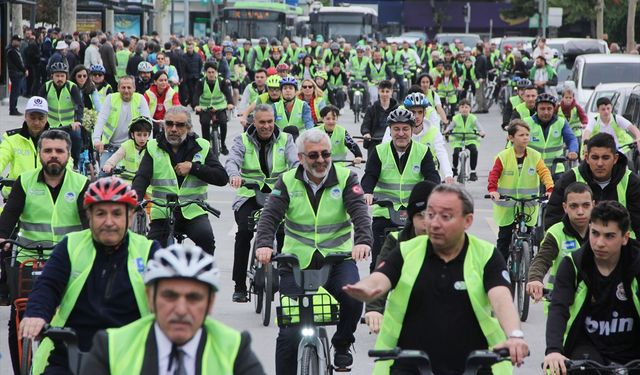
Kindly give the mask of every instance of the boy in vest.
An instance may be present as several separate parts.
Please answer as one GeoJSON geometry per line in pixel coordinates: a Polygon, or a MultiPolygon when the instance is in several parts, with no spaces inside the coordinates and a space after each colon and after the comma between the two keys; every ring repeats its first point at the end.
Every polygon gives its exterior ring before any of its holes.
{"type": "Polygon", "coordinates": [[[562,206],[565,214],[561,222],[555,224],[548,229],[539,249],[531,263],[528,275],[527,292],[535,301],[540,301],[543,296],[543,280],[546,274],[550,269],[550,274],[546,289],[552,290],[559,264],[564,257],[577,250],[587,241],[589,225],[592,210],[595,205],[592,192],[587,184],[579,182],[574,182],[568,186],[564,193],[562,206]]]}
{"type": "MultiPolygon", "coordinates": [[[[501,195],[508,195],[521,198],[539,195],[540,181],[544,184],[547,197],[551,195],[554,186],[550,171],[546,167],[541,154],[528,146],[530,137],[530,126],[520,120],[513,120],[507,129],[508,138],[512,145],[498,154],[489,175],[488,186],[488,192],[494,202],[493,213],[494,219],[499,228],[497,248],[506,261],[509,256],[509,245],[511,240],[513,229],[516,224],[514,220],[515,203],[511,200],[501,200],[501,195]]],[[[526,208],[525,213],[531,216],[526,227],[531,228],[536,225],[538,216],[538,207],[536,203],[535,206],[526,208]]]]}
{"type": "Polygon", "coordinates": [[[373,52],[372,58],[365,69],[365,75],[369,84],[369,93],[371,104],[378,100],[378,84],[383,81],[387,80],[391,81],[392,85],[395,84],[395,79],[391,69],[382,57],[382,53],[379,49],[373,52]]]}
{"type": "Polygon", "coordinates": [[[340,110],[336,107],[332,105],[327,105],[319,112],[323,122],[317,127],[327,133],[331,139],[332,147],[332,156],[333,162],[337,165],[346,165],[347,151],[351,152],[354,156],[353,165],[359,165],[362,161],[363,155],[359,147],[345,128],[336,124],[340,114],[340,110]]]}
{"type": "Polygon", "coordinates": [[[144,281],[146,285],[146,299],[152,313],[123,327],[100,331],[94,337],[90,353],[83,359],[81,373],[109,374],[113,375],[159,373],[165,371],[171,374],[239,374],[264,375],[264,370],[250,346],[251,340],[248,332],[239,332],[208,316],[212,310],[220,284],[219,273],[212,255],[205,253],[200,247],[189,245],[174,245],[156,252],[147,265],[144,281]]]}
{"type": "Polygon", "coordinates": [[[640,147],[640,130],[623,116],[617,114],[613,114],[611,100],[607,97],[601,97],[596,102],[598,114],[590,120],[583,132],[583,142],[587,142],[590,137],[600,132],[610,134],[615,140],[618,147],[634,142],[640,147]]]}
{"type": "Polygon", "coordinates": [[[583,108],[579,105],[575,99],[575,93],[573,87],[565,87],[562,92],[562,98],[558,110],[558,116],[561,116],[568,120],[570,126],[579,142],[581,144],[582,130],[588,124],[589,120],[583,108]]]}
{"type": "Polygon", "coordinates": [[[536,107],[535,102],[538,95],[536,88],[532,85],[524,87],[524,91],[522,97],[521,95],[522,102],[518,104],[514,107],[510,117],[509,121],[516,119],[521,119],[523,120],[534,115],[536,112],[536,107]]]}
{"type": "Polygon", "coordinates": [[[300,99],[296,96],[297,88],[297,80],[293,77],[287,77],[280,80],[280,85],[282,96],[282,100],[275,103],[274,105],[276,117],[276,125],[282,129],[288,126],[296,126],[300,132],[314,127],[310,106],[305,101],[300,99]]]}
{"type": "Polygon", "coordinates": [[[505,106],[503,112],[503,120],[502,127],[504,130],[508,126],[509,122],[512,118],[512,115],[518,105],[519,105],[525,101],[525,93],[526,89],[532,86],[531,80],[524,78],[526,79],[521,79],[516,83],[517,90],[516,94],[510,97],[505,106]]]}
{"type": "Polygon", "coordinates": [[[628,210],[616,201],[601,201],[591,212],[589,239],[581,248],[563,259],[558,269],[546,326],[546,354],[543,365],[543,371],[550,370],[550,374],[566,374],[565,360],[587,358],[603,365],[622,364],[640,358],[639,332],[640,310],[638,279],[640,272],[640,249],[637,241],[630,241],[630,219],[628,210]]]}
{"type": "MultiPolygon", "coordinates": [[[[462,99],[459,104],[459,113],[453,116],[452,120],[445,131],[445,133],[476,133],[479,137],[484,137],[485,133],[479,123],[476,116],[471,113],[471,103],[466,99],[462,99]]],[[[478,158],[478,137],[471,134],[465,134],[465,146],[470,152],[470,170],[469,181],[477,181],[476,169],[478,158]]],[[[450,138],[451,143],[453,147],[453,176],[457,176],[458,172],[458,159],[461,149],[462,135],[457,135],[453,134],[450,138]]]]}
{"type": "Polygon", "coordinates": [[[150,119],[145,117],[140,117],[133,120],[129,128],[129,140],[125,141],[115,153],[107,160],[102,169],[105,173],[110,174],[113,169],[122,162],[125,171],[120,177],[131,182],[139,166],[152,130],[152,123],[150,119]]]}

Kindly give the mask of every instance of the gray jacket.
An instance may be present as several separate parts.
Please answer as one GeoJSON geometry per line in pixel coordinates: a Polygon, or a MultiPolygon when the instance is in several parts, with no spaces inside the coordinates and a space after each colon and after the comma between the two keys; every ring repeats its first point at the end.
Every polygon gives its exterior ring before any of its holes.
{"type": "MultiPolygon", "coordinates": [[[[292,169],[298,166],[299,162],[297,155],[297,149],[291,135],[283,132],[276,126],[271,139],[267,145],[268,149],[266,159],[269,171],[273,169],[272,158],[273,145],[280,136],[287,137],[286,147],[284,151],[288,166],[292,169]]],[[[225,168],[229,178],[241,175],[241,169],[245,155],[246,149],[242,140],[242,133],[234,138],[234,142],[231,148],[225,164],[225,168]]],[[[260,150],[260,143],[257,139],[256,129],[253,124],[247,128],[246,133],[248,137],[252,142],[256,150],[260,150]]],[[[232,210],[237,211],[248,199],[248,198],[237,195],[232,205],[232,210]]]]}

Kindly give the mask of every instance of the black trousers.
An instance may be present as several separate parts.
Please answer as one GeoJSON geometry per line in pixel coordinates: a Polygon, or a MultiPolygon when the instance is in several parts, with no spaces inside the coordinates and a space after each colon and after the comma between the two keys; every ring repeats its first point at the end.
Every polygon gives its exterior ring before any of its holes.
{"type": "Polygon", "coordinates": [[[9,77],[11,84],[11,90],[9,100],[9,107],[10,113],[17,112],[17,105],[18,99],[21,93],[23,82],[25,78],[22,73],[9,73],[9,77]]]}
{"type": "MultiPolygon", "coordinates": [[[[215,240],[211,225],[207,214],[201,215],[189,220],[186,219],[178,212],[176,216],[175,232],[184,234],[196,244],[208,253],[213,255],[215,250],[215,240]]],[[[148,237],[150,239],[159,241],[162,247],[166,247],[169,234],[168,220],[164,219],[159,219],[151,221],[148,237]]]]}
{"type": "Polygon", "coordinates": [[[372,257],[370,267],[370,272],[373,272],[377,261],[378,256],[384,243],[386,235],[385,229],[392,226],[391,220],[383,217],[374,217],[372,223],[373,240],[372,257]]]}
{"type": "Polygon", "coordinates": [[[218,125],[222,144],[226,144],[225,143],[227,132],[227,119],[226,110],[221,110],[214,113],[207,111],[203,111],[199,113],[202,132],[201,136],[205,139],[210,140],[211,134],[211,127],[210,123],[212,115],[217,117],[214,119],[214,123],[218,125]]]}
{"type": "MultiPolygon", "coordinates": [[[[478,151],[476,145],[470,144],[471,145],[466,145],[466,147],[470,152],[470,167],[472,171],[476,171],[475,170],[477,166],[478,156],[478,151]]],[[[458,159],[461,148],[459,147],[455,147],[453,153],[453,166],[454,170],[457,170],[459,161],[458,159]]]]}

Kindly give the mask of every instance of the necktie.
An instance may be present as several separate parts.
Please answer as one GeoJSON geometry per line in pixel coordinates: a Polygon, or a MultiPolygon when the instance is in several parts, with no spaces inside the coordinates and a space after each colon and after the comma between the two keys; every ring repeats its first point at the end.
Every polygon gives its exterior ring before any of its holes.
{"type": "Polygon", "coordinates": [[[171,368],[174,360],[176,361],[175,370],[172,375],[187,375],[184,362],[184,358],[185,352],[174,344],[170,355],[169,368],[171,368]]]}

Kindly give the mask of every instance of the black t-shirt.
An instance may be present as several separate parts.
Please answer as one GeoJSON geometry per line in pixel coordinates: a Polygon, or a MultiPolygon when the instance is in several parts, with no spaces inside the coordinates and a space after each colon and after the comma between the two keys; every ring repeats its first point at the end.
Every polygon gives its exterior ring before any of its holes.
{"type": "MultiPolygon", "coordinates": [[[[446,263],[434,252],[430,241],[427,246],[425,260],[422,265],[411,293],[398,343],[400,348],[423,350],[429,355],[434,373],[440,375],[463,374],[466,358],[472,350],[488,349],[488,344],[476,318],[464,284],[463,266],[468,246],[468,237],[465,237],[465,243],[461,252],[456,258],[446,263]]],[[[503,257],[494,248],[494,252],[484,269],[484,287],[486,292],[497,286],[511,286],[503,257]]],[[[390,279],[393,287],[397,285],[404,262],[400,251],[393,251],[385,261],[375,270],[384,274],[390,279]]],[[[394,369],[399,368],[397,364],[394,369]]]]}
{"type": "Polygon", "coordinates": [[[623,285],[620,267],[620,261],[613,272],[605,277],[596,271],[592,283],[592,297],[586,301],[586,312],[584,325],[585,333],[589,340],[603,357],[614,362],[625,363],[631,360],[640,358],[640,333],[638,327],[640,320],[630,294],[623,285]]]}

